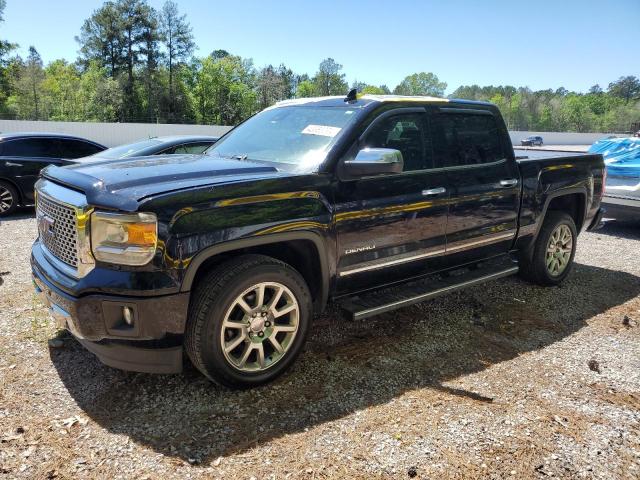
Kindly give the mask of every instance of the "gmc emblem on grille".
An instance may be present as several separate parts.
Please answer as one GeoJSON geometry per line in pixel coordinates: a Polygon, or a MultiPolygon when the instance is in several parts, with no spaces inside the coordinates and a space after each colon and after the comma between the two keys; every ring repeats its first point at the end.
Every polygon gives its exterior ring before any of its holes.
{"type": "Polygon", "coordinates": [[[52,218],[44,214],[39,215],[37,220],[40,232],[44,235],[45,234],[50,238],[55,236],[55,229],[54,231],[55,220],[52,218]]]}

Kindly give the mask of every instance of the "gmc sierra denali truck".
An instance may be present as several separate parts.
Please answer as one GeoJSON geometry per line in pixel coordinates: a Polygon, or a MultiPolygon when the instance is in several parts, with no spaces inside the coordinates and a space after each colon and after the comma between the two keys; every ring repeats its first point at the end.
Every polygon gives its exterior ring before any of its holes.
{"type": "Polygon", "coordinates": [[[285,101],[265,110],[232,129],[203,155],[145,157],[45,169],[37,185],[37,218],[39,237],[33,245],[31,263],[36,291],[43,296],[55,319],[105,364],[127,370],[163,373],[181,372],[184,352],[206,377],[229,387],[246,388],[270,381],[289,367],[302,349],[314,316],[334,301],[352,318],[360,319],[410,305],[448,292],[518,273],[542,285],[558,285],[570,272],[580,231],[595,228],[600,224],[604,166],[601,155],[553,154],[543,158],[516,158],[504,123],[496,106],[486,103],[421,97],[357,96],[352,91],[348,96],[285,101]]]}

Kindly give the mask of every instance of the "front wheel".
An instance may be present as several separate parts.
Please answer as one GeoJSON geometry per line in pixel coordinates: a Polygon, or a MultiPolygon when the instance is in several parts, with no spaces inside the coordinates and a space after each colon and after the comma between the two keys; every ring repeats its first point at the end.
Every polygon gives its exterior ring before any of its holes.
{"type": "Polygon", "coordinates": [[[569,274],[573,265],[577,240],[577,232],[574,220],[571,216],[562,212],[552,211],[547,213],[546,217],[536,240],[531,257],[521,262],[521,273],[528,279],[538,284],[547,286],[560,284],[569,274]]]}
{"type": "Polygon", "coordinates": [[[284,372],[293,362],[301,350],[308,332],[312,313],[311,295],[303,277],[290,266],[273,258],[260,255],[245,255],[218,266],[198,283],[190,309],[185,336],[186,351],[194,365],[208,378],[223,385],[234,388],[249,388],[271,381],[284,372]]]}

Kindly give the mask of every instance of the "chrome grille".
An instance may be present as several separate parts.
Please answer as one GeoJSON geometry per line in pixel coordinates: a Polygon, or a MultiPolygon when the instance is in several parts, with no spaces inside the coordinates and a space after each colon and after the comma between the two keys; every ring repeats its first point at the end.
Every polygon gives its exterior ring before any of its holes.
{"type": "Polygon", "coordinates": [[[42,243],[53,255],[66,264],[77,269],[78,265],[78,249],[77,220],[75,210],[68,206],[58,203],[51,199],[40,194],[37,197],[36,215],[37,214],[39,236],[42,243]]]}

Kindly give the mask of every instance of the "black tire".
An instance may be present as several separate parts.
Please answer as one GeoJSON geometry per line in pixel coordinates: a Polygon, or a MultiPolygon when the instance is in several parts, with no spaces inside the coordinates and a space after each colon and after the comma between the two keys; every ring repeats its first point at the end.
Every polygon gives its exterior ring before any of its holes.
{"type": "Polygon", "coordinates": [[[0,180],[0,217],[9,215],[13,213],[16,209],[18,205],[19,198],[18,193],[14,186],[9,183],[0,180]]]}
{"type": "Polygon", "coordinates": [[[308,333],[312,316],[312,302],[310,292],[303,277],[292,267],[271,257],[251,254],[241,256],[219,265],[198,282],[191,301],[185,333],[185,347],[187,355],[198,370],[211,380],[224,386],[242,389],[254,387],[271,381],[283,373],[294,361],[301,351],[308,333]],[[293,295],[299,306],[298,330],[286,351],[278,361],[264,370],[255,372],[238,371],[226,358],[221,344],[222,324],[226,313],[236,299],[247,289],[261,282],[277,282],[287,287],[293,295]]]}
{"type": "Polygon", "coordinates": [[[551,211],[547,213],[542,226],[534,244],[532,254],[527,258],[521,259],[520,263],[521,267],[520,272],[523,277],[532,282],[545,286],[552,286],[560,284],[569,274],[572,268],[577,244],[577,232],[574,220],[571,216],[565,213],[556,211],[551,211]],[[552,274],[547,266],[546,257],[551,235],[562,225],[566,225],[570,230],[572,237],[572,246],[568,263],[562,272],[558,274],[552,274]]]}

